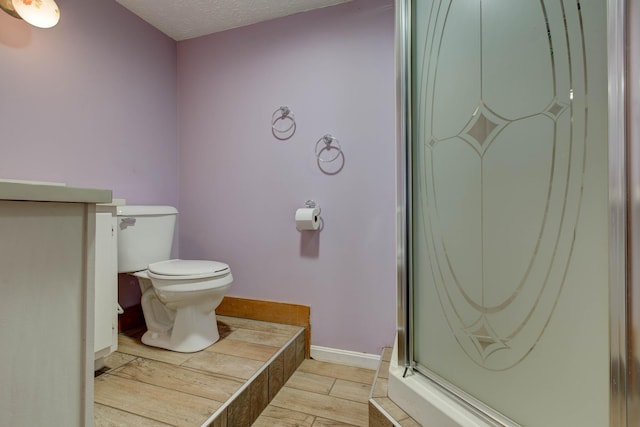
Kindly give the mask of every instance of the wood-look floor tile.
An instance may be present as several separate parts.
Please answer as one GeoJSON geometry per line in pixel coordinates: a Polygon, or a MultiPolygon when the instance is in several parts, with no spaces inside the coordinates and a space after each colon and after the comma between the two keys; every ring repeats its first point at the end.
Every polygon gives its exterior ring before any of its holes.
{"type": "Polygon", "coordinates": [[[305,359],[298,369],[303,372],[313,373],[326,376],[367,384],[372,384],[375,374],[373,370],[319,361],[310,359],[305,359]]]}
{"type": "Polygon", "coordinates": [[[278,351],[280,347],[236,340],[230,337],[224,339],[217,342],[204,351],[226,354],[266,362],[278,351]]]}
{"type": "Polygon", "coordinates": [[[255,421],[267,406],[269,402],[268,375],[268,369],[264,369],[251,383],[249,387],[250,393],[250,402],[251,422],[255,421]]]}
{"type": "Polygon", "coordinates": [[[351,400],[367,404],[372,385],[345,380],[337,379],[329,395],[336,397],[351,400]]]}
{"type": "Polygon", "coordinates": [[[383,350],[381,358],[382,361],[391,361],[392,353],[393,349],[390,347],[385,347],[383,350]]]}
{"type": "Polygon", "coordinates": [[[195,425],[200,425],[221,406],[220,402],[200,397],[107,374],[104,374],[96,379],[94,389],[95,402],[155,420],[176,426],[191,427],[195,425]]]}
{"type": "Polygon", "coordinates": [[[281,408],[269,405],[251,427],[311,427],[314,421],[315,417],[312,415],[290,410],[285,408],[281,408]]]}
{"type": "Polygon", "coordinates": [[[104,362],[105,368],[111,370],[116,369],[128,363],[137,357],[129,354],[125,354],[117,351],[113,353],[104,358],[104,362]]]}
{"type": "Polygon", "coordinates": [[[409,415],[405,412],[397,405],[393,401],[387,397],[375,398],[375,401],[394,419],[398,421],[403,420],[409,418],[409,415]]]}
{"type": "Polygon", "coordinates": [[[218,320],[217,318],[217,324],[219,335],[219,339],[223,339],[227,337],[231,332],[236,329],[232,326],[218,320]]]}
{"type": "Polygon", "coordinates": [[[167,427],[171,425],[157,421],[113,408],[99,404],[94,404],[94,427],[120,427],[124,426],[131,427],[167,427]]]}
{"type": "Polygon", "coordinates": [[[200,352],[183,363],[182,366],[188,367],[230,377],[240,378],[246,380],[255,374],[264,364],[263,362],[245,358],[217,353],[211,352],[200,352]]]}
{"type": "Polygon", "coordinates": [[[259,344],[281,347],[287,343],[291,338],[291,336],[276,333],[245,329],[236,329],[227,337],[236,340],[259,344]]]}
{"type": "Polygon", "coordinates": [[[283,351],[284,363],[284,378],[286,382],[296,370],[298,366],[296,362],[296,348],[295,343],[291,343],[285,347],[283,351]]]}
{"type": "Polygon", "coordinates": [[[390,362],[382,361],[379,368],[378,373],[378,377],[381,378],[388,378],[389,374],[390,362]]]}
{"type": "Polygon", "coordinates": [[[121,369],[114,373],[114,375],[182,392],[191,394],[220,402],[224,402],[244,384],[240,380],[219,377],[208,373],[187,368],[146,359],[137,359],[126,365],[121,369]]]}
{"type": "Polygon", "coordinates": [[[287,387],[328,395],[336,380],[335,378],[324,376],[306,372],[302,372],[297,370],[286,383],[287,387]]]}
{"type": "MultiPolygon", "coordinates": [[[[217,420],[212,427],[249,427],[253,418],[266,406],[253,425],[257,427],[289,427],[368,426],[368,394],[375,372],[371,370],[303,359],[305,346],[303,328],[224,316],[218,316],[218,326],[222,339],[204,351],[189,354],[173,352],[144,345],[138,340],[142,332],[132,336],[120,335],[120,350],[105,362],[113,369],[95,380],[96,427],[123,425],[135,427],[201,425],[222,405],[222,401],[237,391],[243,382],[262,369],[265,362],[289,343],[276,360],[276,366],[264,371],[256,384],[247,387],[225,411],[226,418],[217,420]],[[131,416],[131,423],[117,417],[131,416]],[[290,374],[288,383],[277,392],[290,374]],[[267,405],[270,398],[273,404],[267,405]]],[[[399,421],[410,420],[405,413],[401,411],[399,421]]],[[[386,379],[380,379],[379,389],[386,385],[386,379]]]]}
{"type": "Polygon", "coordinates": [[[398,423],[403,427],[422,427],[421,425],[412,418],[408,418],[404,420],[400,420],[398,423]]]}
{"type": "Polygon", "coordinates": [[[388,379],[382,378],[377,378],[374,386],[373,387],[372,396],[373,398],[382,397],[387,397],[388,383],[388,379]]]}
{"type": "Polygon", "coordinates": [[[209,423],[210,424],[206,427],[230,427],[228,426],[227,413],[227,408],[225,408],[213,421],[209,423]]]}
{"type": "Polygon", "coordinates": [[[228,427],[248,427],[252,424],[250,407],[251,403],[250,398],[250,392],[249,388],[245,388],[231,403],[227,408],[227,423],[228,427]]]}
{"type": "Polygon", "coordinates": [[[311,427],[356,427],[352,424],[343,423],[338,421],[337,421],[318,417],[314,422],[311,427]]]}
{"type": "Polygon", "coordinates": [[[222,316],[217,316],[217,319],[234,328],[239,328],[274,333],[285,335],[292,338],[297,332],[303,328],[299,326],[290,325],[275,323],[254,320],[234,317],[222,316]]]}
{"type": "Polygon", "coordinates": [[[158,348],[145,345],[137,338],[120,334],[118,341],[118,352],[172,364],[178,365],[192,357],[196,353],[181,353],[158,348]]]}
{"type": "Polygon", "coordinates": [[[298,366],[302,363],[305,358],[306,348],[305,334],[304,331],[301,331],[295,340],[296,352],[296,366],[298,366]]]}
{"type": "Polygon", "coordinates": [[[284,356],[281,352],[271,363],[268,368],[268,378],[269,398],[270,402],[284,384],[284,356]]]}
{"type": "Polygon", "coordinates": [[[378,408],[369,401],[369,427],[393,427],[394,425],[386,416],[382,414],[378,408]]]}
{"type": "Polygon", "coordinates": [[[364,427],[368,426],[368,406],[362,403],[350,401],[333,397],[291,388],[285,385],[273,400],[271,404],[275,406],[309,414],[321,417],[327,417],[329,412],[334,420],[346,423],[364,427]]]}

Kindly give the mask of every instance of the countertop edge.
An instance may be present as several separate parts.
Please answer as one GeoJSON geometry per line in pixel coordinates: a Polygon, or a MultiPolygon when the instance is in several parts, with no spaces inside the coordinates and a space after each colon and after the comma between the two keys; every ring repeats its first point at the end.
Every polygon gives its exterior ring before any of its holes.
{"type": "Polygon", "coordinates": [[[13,201],[32,201],[55,202],[84,203],[111,203],[112,199],[112,190],[70,187],[54,185],[42,185],[7,182],[0,182],[0,200],[13,201]]]}

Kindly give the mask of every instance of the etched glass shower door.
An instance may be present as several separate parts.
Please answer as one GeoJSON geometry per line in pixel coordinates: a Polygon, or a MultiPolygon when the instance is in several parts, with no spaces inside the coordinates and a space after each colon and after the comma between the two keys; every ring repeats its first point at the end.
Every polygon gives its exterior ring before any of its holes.
{"type": "Polygon", "coordinates": [[[414,361],[419,372],[437,376],[519,424],[530,426],[608,426],[609,407],[608,262],[608,207],[606,2],[566,0],[413,0],[412,5],[412,166],[412,260],[414,361]]]}

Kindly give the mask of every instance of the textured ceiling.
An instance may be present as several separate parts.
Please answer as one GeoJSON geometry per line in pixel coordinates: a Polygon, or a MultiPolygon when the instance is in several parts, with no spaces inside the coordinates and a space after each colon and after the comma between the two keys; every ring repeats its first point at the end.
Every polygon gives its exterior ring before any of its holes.
{"type": "Polygon", "coordinates": [[[119,3],[170,37],[179,41],[272,19],[314,9],[347,2],[351,0],[115,0],[119,3]]]}

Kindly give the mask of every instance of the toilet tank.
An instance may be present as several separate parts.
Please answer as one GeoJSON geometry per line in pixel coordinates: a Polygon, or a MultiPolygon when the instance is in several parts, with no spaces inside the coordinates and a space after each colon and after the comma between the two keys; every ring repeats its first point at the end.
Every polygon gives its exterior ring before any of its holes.
{"type": "Polygon", "coordinates": [[[176,208],[169,206],[143,206],[126,205],[117,207],[118,259],[118,273],[133,272],[143,270],[151,263],[170,259],[175,226],[176,216],[178,212],[176,208]]]}

